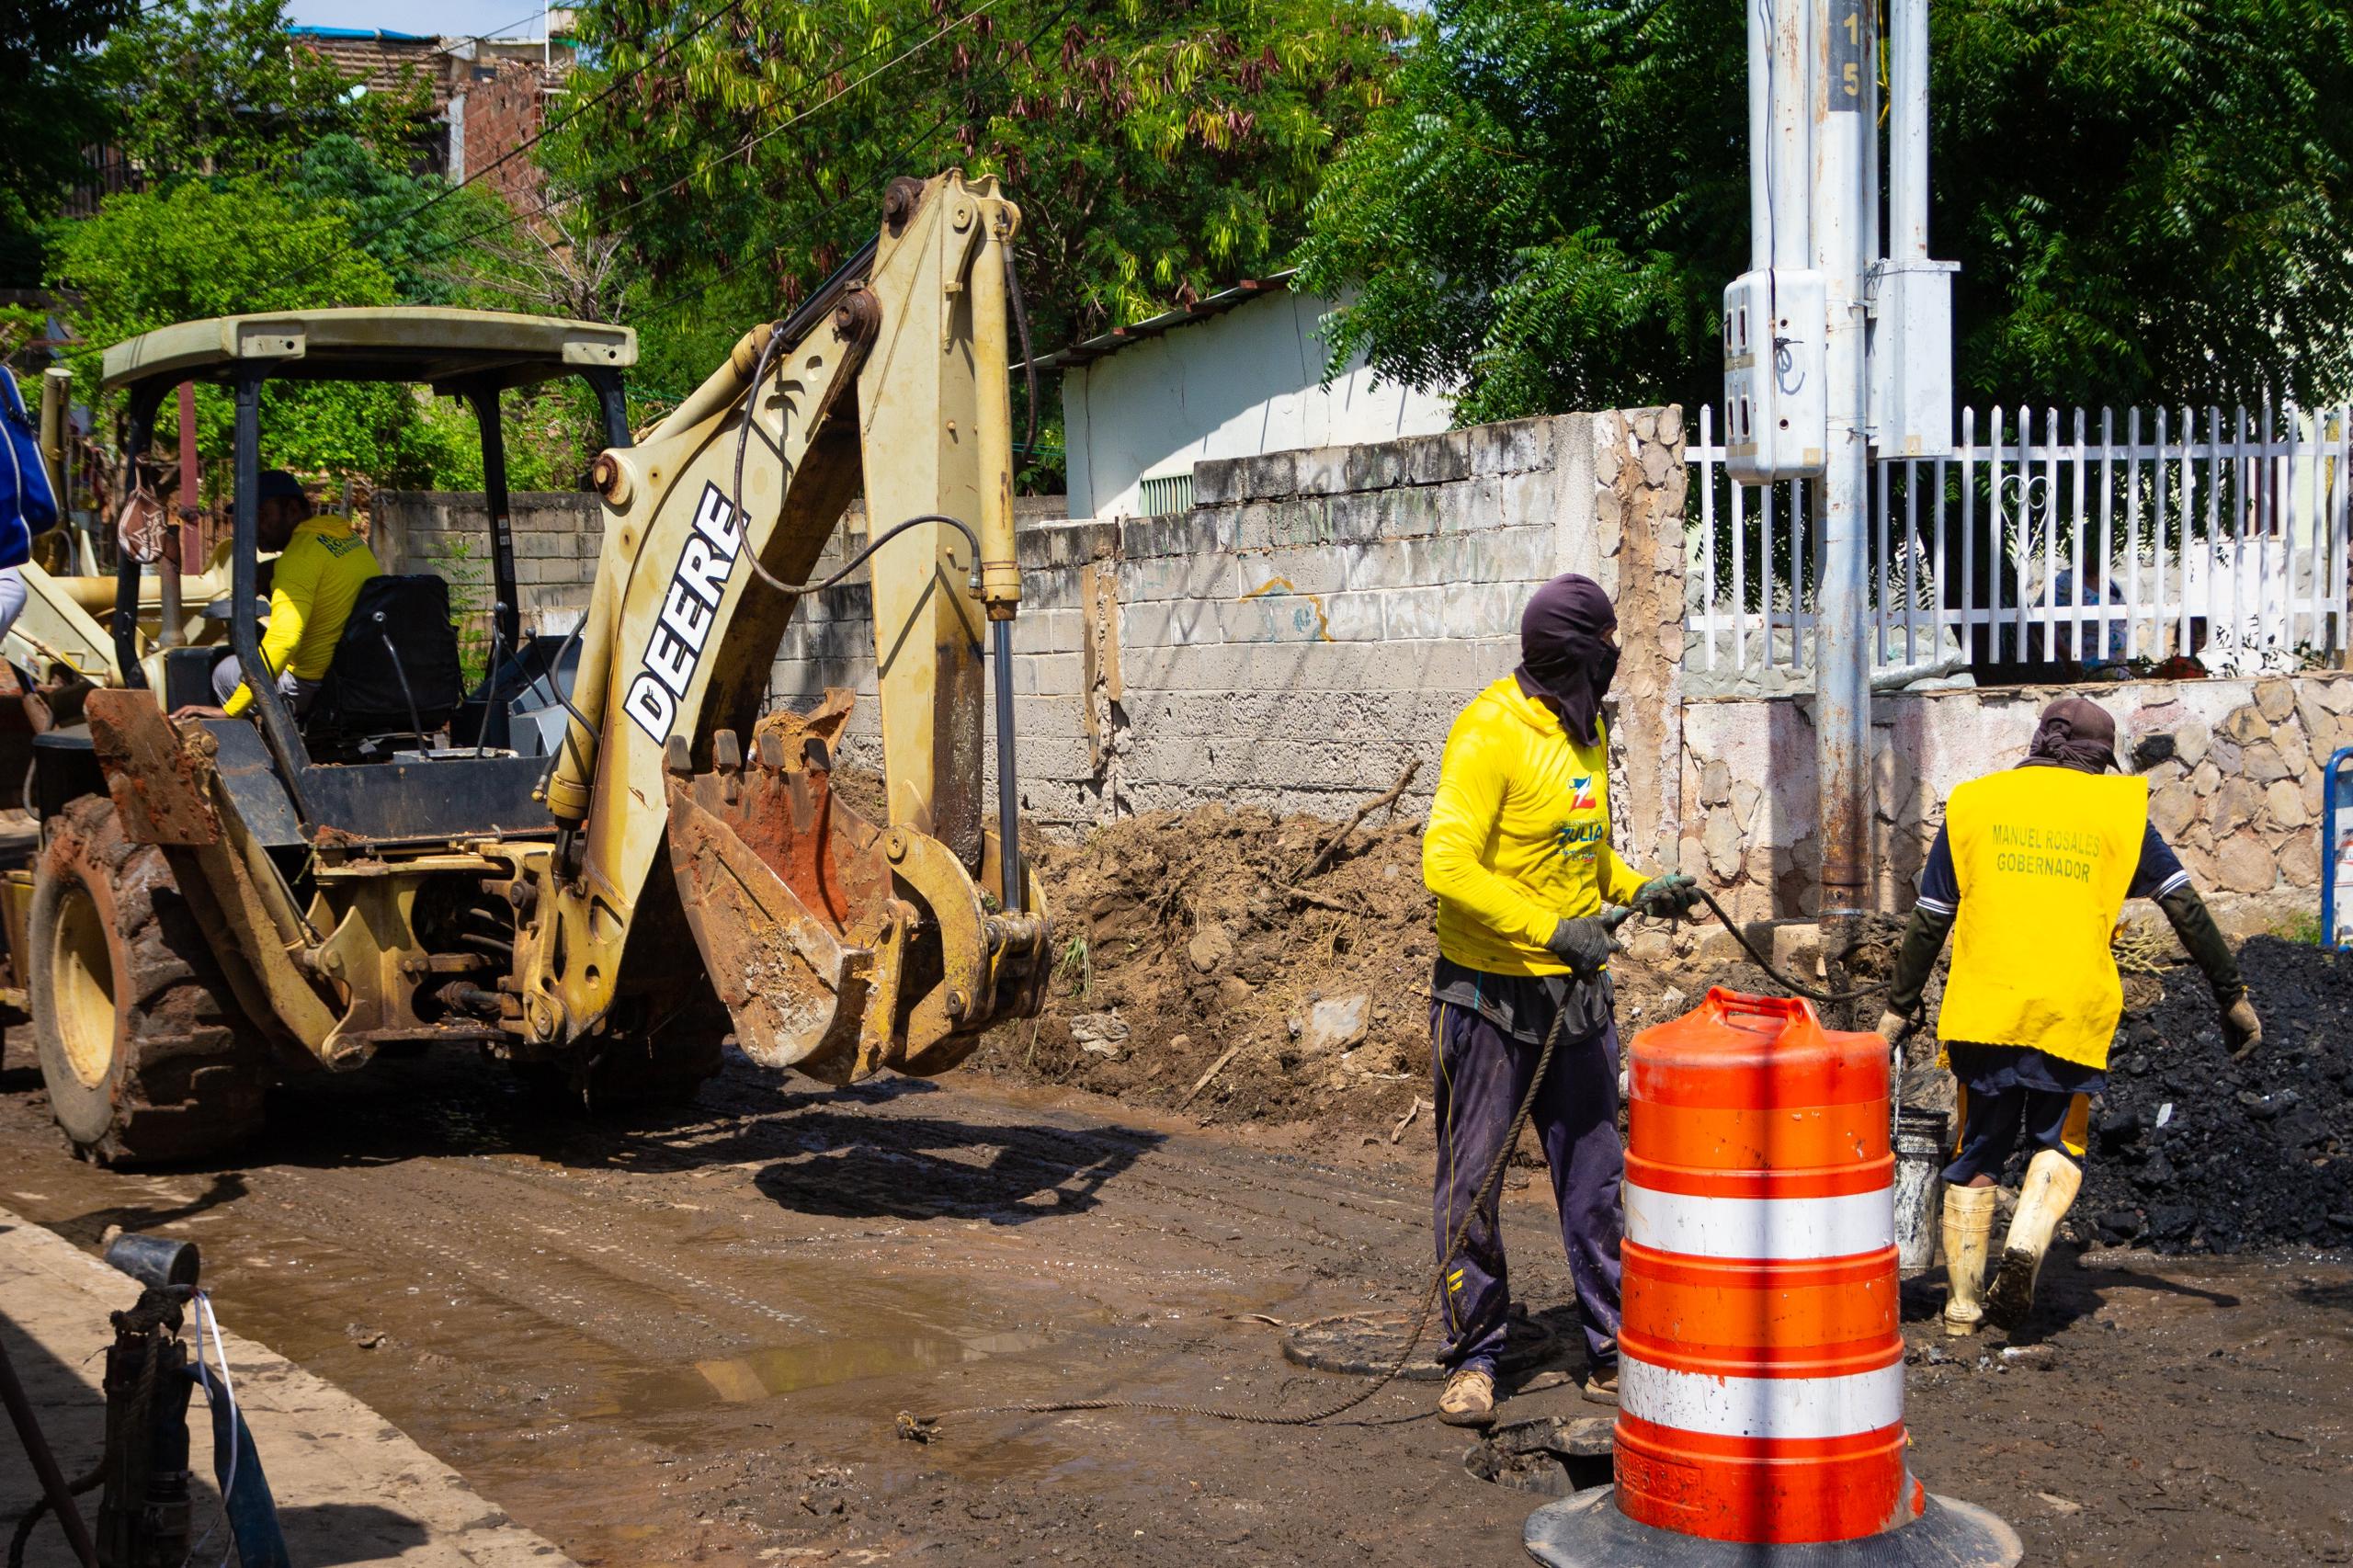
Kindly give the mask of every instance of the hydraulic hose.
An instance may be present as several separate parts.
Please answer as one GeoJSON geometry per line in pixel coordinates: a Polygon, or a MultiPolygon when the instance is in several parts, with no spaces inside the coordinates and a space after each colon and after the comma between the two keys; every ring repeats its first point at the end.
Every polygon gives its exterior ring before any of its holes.
{"type": "MultiPolygon", "coordinates": [[[[1516,1109],[1506,1135],[1480,1181],[1478,1195],[1424,1286],[1413,1328],[1404,1346],[1372,1382],[1336,1403],[1303,1413],[1277,1415],[1187,1403],[1116,1399],[1040,1402],[957,1407],[922,1416],[904,1410],[896,1416],[896,1431],[903,1439],[926,1443],[937,1435],[941,1423],[954,1416],[1124,1411],[1188,1415],[1267,1426],[1305,1426],[1327,1421],[1369,1401],[1400,1375],[1425,1335],[1445,1276],[1467,1241],[1472,1220],[1495,1201],[1504,1171],[1526,1125],[1562,1036],[1566,1016],[1563,1008],[1548,1029],[1528,1087],[1516,1109]]],[[[1779,971],[1745,937],[1713,896],[1695,886],[1692,891],[1713,911],[1749,958],[1773,980],[1796,994],[1819,1002],[1847,1002],[1885,991],[1884,983],[1841,993],[1825,993],[1799,985],[1779,971]]],[[[1620,908],[1603,917],[1613,929],[1638,912],[1620,908]]]]}

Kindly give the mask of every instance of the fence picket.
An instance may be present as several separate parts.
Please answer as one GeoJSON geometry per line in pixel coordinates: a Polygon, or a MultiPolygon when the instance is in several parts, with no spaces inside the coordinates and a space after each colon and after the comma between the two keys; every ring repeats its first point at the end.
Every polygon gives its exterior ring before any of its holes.
{"type": "MultiPolygon", "coordinates": [[[[2342,659],[2353,615],[2353,405],[2313,412],[2267,400],[2259,407],[2202,410],[2177,409],[2128,407],[2120,423],[2113,407],[2068,409],[2070,434],[2056,406],[1989,409],[1961,409],[1958,444],[1949,459],[1881,459],[1871,486],[1875,598],[1867,621],[1878,666],[1917,664],[1940,657],[1949,636],[1969,665],[2109,664],[2111,645],[2131,661],[2193,653],[2193,621],[2205,628],[2209,668],[2237,675],[2292,667],[2312,654],[2342,659]]],[[[1816,485],[1793,480],[1748,491],[1731,481],[1713,409],[1701,408],[1689,459],[1700,494],[1691,560],[1699,583],[1687,616],[1699,669],[1735,680],[1779,666],[1801,675],[1813,664],[1816,485]]]]}

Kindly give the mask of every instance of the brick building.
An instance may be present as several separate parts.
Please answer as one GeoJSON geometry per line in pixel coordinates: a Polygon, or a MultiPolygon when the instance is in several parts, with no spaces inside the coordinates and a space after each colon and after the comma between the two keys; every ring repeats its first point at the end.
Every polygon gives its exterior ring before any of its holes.
{"type": "Polygon", "coordinates": [[[419,159],[428,168],[457,181],[491,168],[482,181],[519,208],[537,201],[539,172],[529,159],[498,160],[536,134],[544,122],[547,100],[562,93],[574,58],[569,10],[551,9],[543,36],[528,38],[439,37],[383,30],[298,26],[290,29],[296,40],[333,62],[345,74],[364,81],[371,91],[401,91],[420,81],[427,86],[438,129],[419,159]]]}

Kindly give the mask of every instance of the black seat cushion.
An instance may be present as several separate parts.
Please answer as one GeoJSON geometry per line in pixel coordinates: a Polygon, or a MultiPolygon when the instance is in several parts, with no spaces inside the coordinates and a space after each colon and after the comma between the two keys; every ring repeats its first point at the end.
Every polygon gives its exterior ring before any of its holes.
{"type": "Polygon", "coordinates": [[[455,629],[450,622],[447,584],[436,574],[378,575],[361,587],[304,729],[313,735],[341,736],[430,732],[446,723],[463,699],[463,683],[455,629]]]}

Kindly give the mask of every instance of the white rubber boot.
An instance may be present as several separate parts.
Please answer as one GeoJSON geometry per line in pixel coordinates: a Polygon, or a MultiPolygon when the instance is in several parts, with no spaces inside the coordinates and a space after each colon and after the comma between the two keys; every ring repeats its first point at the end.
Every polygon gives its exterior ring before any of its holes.
{"type": "Polygon", "coordinates": [[[2062,1153],[2046,1149],[2036,1153],[2029,1164],[2017,1209],[2006,1237],[2002,1261],[1986,1293],[1985,1319],[2007,1331],[2023,1324],[2030,1312],[2038,1274],[2057,1225],[2072,1205],[2082,1185],[2082,1168],[2062,1153]]]}
{"type": "Polygon", "coordinates": [[[1943,1195],[1942,1236],[1949,1282],[1949,1297],[1943,1314],[1947,1333],[1957,1336],[1974,1334],[1984,1312],[1982,1301],[1997,1189],[1991,1186],[1979,1187],[1947,1184],[1943,1195]]]}

